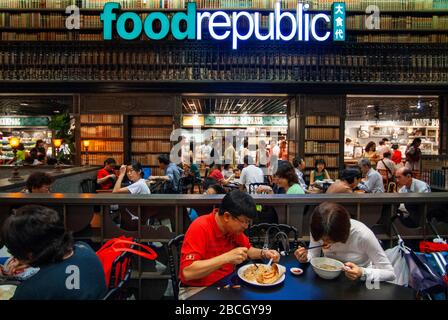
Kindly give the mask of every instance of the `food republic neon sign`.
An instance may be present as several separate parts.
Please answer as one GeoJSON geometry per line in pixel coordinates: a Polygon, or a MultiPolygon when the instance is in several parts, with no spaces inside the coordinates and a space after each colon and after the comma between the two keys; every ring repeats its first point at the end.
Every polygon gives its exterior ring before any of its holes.
{"type": "MultiPolygon", "coordinates": [[[[309,4],[297,3],[296,14],[281,11],[281,5],[278,1],[274,7],[274,12],[270,12],[268,16],[269,26],[267,30],[260,30],[260,22],[262,17],[259,12],[251,13],[244,11],[236,11],[229,13],[222,11],[211,12],[205,11],[196,12],[196,3],[188,3],[186,12],[179,12],[173,15],[170,21],[166,14],[159,12],[150,13],[143,21],[137,13],[131,12],[118,13],[121,8],[119,3],[109,2],[104,5],[100,18],[103,23],[103,40],[112,40],[114,21],[116,31],[123,40],[136,40],[143,31],[150,40],[162,40],[171,32],[175,40],[202,40],[204,33],[202,29],[203,22],[208,21],[206,25],[208,32],[213,39],[221,41],[228,39],[232,39],[232,48],[237,49],[239,42],[247,40],[253,37],[261,41],[271,40],[280,41],[289,41],[295,39],[299,41],[307,42],[311,39],[321,42],[328,40],[331,35],[331,31],[317,31],[317,24],[319,20],[328,23],[332,22],[333,26],[344,24],[344,34],[345,32],[345,6],[343,2],[334,4],[333,17],[323,13],[319,13],[312,16],[307,12],[309,8],[309,4]],[[282,25],[288,20],[291,28],[288,32],[282,31],[282,25]],[[131,20],[134,27],[130,31],[126,30],[125,26],[131,20]],[[160,30],[154,30],[154,24],[157,20],[160,25],[160,30]],[[244,21],[248,27],[243,30],[238,27],[244,21]],[[185,22],[186,27],[181,31],[181,21],[185,22]],[[339,14],[336,22],[335,15],[336,9],[339,14]],[[343,21],[340,19],[343,12],[343,21]]],[[[338,31],[339,40],[334,37],[333,41],[344,41],[346,36],[338,31]]]]}

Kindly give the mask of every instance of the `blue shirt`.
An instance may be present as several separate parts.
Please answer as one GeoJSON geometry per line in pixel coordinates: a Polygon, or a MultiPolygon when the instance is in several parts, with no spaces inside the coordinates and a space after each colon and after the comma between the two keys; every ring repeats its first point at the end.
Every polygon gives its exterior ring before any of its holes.
{"type": "Polygon", "coordinates": [[[40,270],[35,275],[24,281],[18,286],[12,299],[15,300],[96,300],[103,299],[107,291],[105,280],[105,275],[100,261],[95,252],[86,244],[82,242],[77,242],[73,248],[74,251],[72,256],[60,262],[40,267],[40,270]]]}
{"type": "Polygon", "coordinates": [[[173,190],[177,192],[178,191],[178,187],[179,181],[181,177],[181,174],[183,170],[179,168],[176,164],[172,163],[170,163],[166,169],[165,175],[168,176],[169,180],[171,181],[173,186],[173,190]]]}
{"type": "Polygon", "coordinates": [[[359,189],[366,191],[364,192],[373,193],[384,192],[384,188],[383,179],[380,173],[371,168],[368,172],[366,176],[367,180],[362,182],[358,184],[359,189]]]}

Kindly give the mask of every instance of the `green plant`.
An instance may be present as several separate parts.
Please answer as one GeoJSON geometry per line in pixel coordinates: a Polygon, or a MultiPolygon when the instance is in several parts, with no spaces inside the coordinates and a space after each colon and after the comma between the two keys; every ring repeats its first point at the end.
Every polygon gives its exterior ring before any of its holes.
{"type": "Polygon", "coordinates": [[[67,111],[61,114],[53,116],[50,121],[48,125],[49,128],[54,131],[54,138],[63,139],[63,144],[68,147],[62,148],[57,156],[58,160],[63,163],[70,164],[72,163],[74,152],[75,154],[75,148],[74,125],[74,120],[67,111]]]}

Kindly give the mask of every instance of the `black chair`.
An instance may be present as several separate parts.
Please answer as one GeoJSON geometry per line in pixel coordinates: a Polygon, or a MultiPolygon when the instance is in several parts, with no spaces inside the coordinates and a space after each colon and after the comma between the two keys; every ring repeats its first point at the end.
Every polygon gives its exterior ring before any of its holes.
{"type": "Polygon", "coordinates": [[[184,238],[184,234],[182,234],[177,236],[169,241],[167,249],[168,249],[170,274],[172,282],[173,291],[175,300],[178,300],[179,290],[179,285],[180,283],[178,278],[180,265],[180,253],[184,238]]]}
{"type": "Polygon", "coordinates": [[[194,189],[194,179],[196,178],[192,177],[188,176],[189,177],[183,177],[179,179],[178,186],[178,193],[181,194],[188,194],[188,191],[194,189]]]}
{"type": "MultiPolygon", "coordinates": [[[[127,296],[124,288],[125,284],[129,281],[132,271],[132,253],[128,252],[124,252],[115,259],[112,265],[111,273],[110,275],[108,292],[107,293],[103,300],[126,300],[127,296]],[[117,273],[120,278],[118,284],[115,286],[116,278],[117,273]]],[[[129,248],[135,249],[134,244],[129,248]]]]}
{"type": "Polygon", "coordinates": [[[291,253],[298,248],[298,232],[296,228],[292,226],[284,224],[274,224],[262,223],[255,225],[251,226],[248,230],[248,234],[250,242],[254,247],[262,248],[267,247],[271,249],[275,249],[279,251],[285,251],[286,256],[291,253]]]}
{"type": "Polygon", "coordinates": [[[92,179],[88,178],[90,179],[85,179],[81,181],[80,186],[82,193],[96,193],[96,191],[98,188],[97,184],[96,179],[92,179]]]}
{"type": "Polygon", "coordinates": [[[256,194],[256,191],[259,186],[269,186],[269,184],[267,183],[252,183],[250,184],[249,185],[249,190],[247,190],[249,194],[256,194]]]}

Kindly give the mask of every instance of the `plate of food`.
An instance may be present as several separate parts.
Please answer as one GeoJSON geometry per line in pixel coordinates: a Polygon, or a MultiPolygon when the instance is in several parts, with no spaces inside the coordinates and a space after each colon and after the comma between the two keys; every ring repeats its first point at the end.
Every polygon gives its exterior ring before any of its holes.
{"type": "Polygon", "coordinates": [[[274,286],[284,282],[286,269],[284,266],[274,263],[270,266],[263,264],[248,264],[243,266],[238,270],[238,274],[239,278],[248,283],[253,285],[260,286],[274,286]]]}
{"type": "Polygon", "coordinates": [[[14,295],[15,291],[17,287],[16,285],[0,285],[0,300],[10,300],[14,295]]]}

